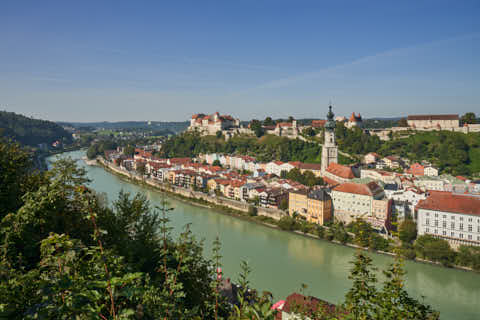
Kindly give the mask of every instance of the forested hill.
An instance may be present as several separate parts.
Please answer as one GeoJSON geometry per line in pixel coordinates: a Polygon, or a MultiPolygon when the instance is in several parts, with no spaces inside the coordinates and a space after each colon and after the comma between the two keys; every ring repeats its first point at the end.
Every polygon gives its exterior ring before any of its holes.
{"type": "Polygon", "coordinates": [[[103,121],[105,122],[58,122],[58,124],[71,126],[77,128],[83,128],[87,127],[95,129],[103,128],[104,129],[135,129],[162,130],[168,130],[174,133],[178,133],[187,129],[190,123],[186,121],[180,122],[169,122],[149,121],[151,122],[143,121],[131,121],[109,122],[103,121]]]}
{"type": "Polygon", "coordinates": [[[72,135],[61,126],[53,122],[45,120],[34,119],[12,112],[0,111],[0,136],[10,138],[24,145],[35,146],[42,143],[50,144],[57,140],[60,140],[64,142],[70,142],[72,139],[72,135]]]}

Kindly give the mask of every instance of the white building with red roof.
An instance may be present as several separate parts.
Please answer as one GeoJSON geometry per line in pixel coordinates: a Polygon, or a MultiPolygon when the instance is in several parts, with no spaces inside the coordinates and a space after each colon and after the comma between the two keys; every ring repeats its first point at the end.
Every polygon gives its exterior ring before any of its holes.
{"type": "Polygon", "coordinates": [[[460,245],[469,245],[480,246],[480,197],[461,194],[456,194],[449,192],[431,191],[425,200],[420,200],[416,207],[417,211],[417,227],[418,235],[431,235],[435,237],[447,240],[452,246],[456,247],[460,245]]]}
{"type": "Polygon", "coordinates": [[[339,185],[332,190],[331,195],[333,202],[335,220],[343,222],[347,224],[354,221],[359,218],[369,222],[375,228],[380,230],[384,229],[388,231],[390,227],[391,207],[392,201],[385,198],[384,190],[380,186],[374,182],[367,183],[369,184],[345,183],[339,185]]]}
{"type": "Polygon", "coordinates": [[[338,183],[343,183],[348,182],[355,178],[357,178],[356,177],[352,168],[353,167],[337,164],[339,163],[330,163],[323,175],[323,177],[330,181],[332,180],[338,183]]]}
{"type": "Polygon", "coordinates": [[[217,112],[211,115],[199,114],[193,115],[190,121],[189,131],[197,131],[203,134],[208,135],[215,135],[219,131],[227,130],[233,128],[240,128],[240,123],[239,119],[235,119],[229,115],[221,115],[217,112]]]}
{"type": "Polygon", "coordinates": [[[361,116],[359,112],[358,115],[353,112],[352,113],[348,121],[349,122],[346,122],[345,126],[349,128],[358,127],[362,127],[363,125],[362,117],[361,116]]]}

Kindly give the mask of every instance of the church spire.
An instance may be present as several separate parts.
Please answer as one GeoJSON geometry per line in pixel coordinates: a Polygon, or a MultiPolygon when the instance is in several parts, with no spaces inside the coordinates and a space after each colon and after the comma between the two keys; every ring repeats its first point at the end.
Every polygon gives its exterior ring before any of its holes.
{"type": "Polygon", "coordinates": [[[329,108],[329,112],[327,114],[327,123],[325,124],[325,128],[328,130],[334,130],[336,125],[334,119],[334,113],[332,111],[332,107],[330,104],[329,108]]]}

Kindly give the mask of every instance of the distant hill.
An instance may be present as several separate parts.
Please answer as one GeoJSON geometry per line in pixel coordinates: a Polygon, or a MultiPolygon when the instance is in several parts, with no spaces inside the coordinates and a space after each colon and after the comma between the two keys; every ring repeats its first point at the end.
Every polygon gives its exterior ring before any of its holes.
{"type": "Polygon", "coordinates": [[[21,143],[22,144],[35,147],[42,143],[50,144],[60,139],[63,142],[72,142],[72,135],[61,126],[51,121],[35,119],[11,112],[4,111],[0,111],[0,136],[10,138],[21,143]]]}
{"type": "Polygon", "coordinates": [[[157,131],[166,130],[176,133],[186,130],[190,123],[186,121],[182,122],[165,122],[153,121],[149,122],[145,121],[132,121],[110,122],[56,122],[59,124],[65,126],[71,126],[75,128],[84,128],[88,127],[96,129],[100,128],[109,129],[145,129],[157,131]]]}

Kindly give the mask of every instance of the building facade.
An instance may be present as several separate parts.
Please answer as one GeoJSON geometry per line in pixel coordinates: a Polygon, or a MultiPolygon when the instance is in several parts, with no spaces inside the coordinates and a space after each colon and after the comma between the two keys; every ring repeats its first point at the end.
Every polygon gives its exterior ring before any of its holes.
{"type": "Polygon", "coordinates": [[[442,115],[408,115],[407,120],[408,126],[414,129],[422,129],[445,130],[454,130],[455,128],[459,128],[460,124],[459,114],[444,114],[442,115]]]}
{"type": "Polygon", "coordinates": [[[309,222],[321,225],[332,219],[332,201],[327,192],[323,188],[311,191],[302,190],[296,191],[291,191],[289,194],[289,213],[291,217],[295,213],[303,217],[309,222]]]}
{"type": "Polygon", "coordinates": [[[416,208],[418,216],[417,225],[418,235],[429,235],[446,240],[454,247],[461,245],[467,245],[480,246],[480,198],[472,196],[454,194],[449,192],[438,192],[432,191],[425,200],[420,200],[416,208]]]}

